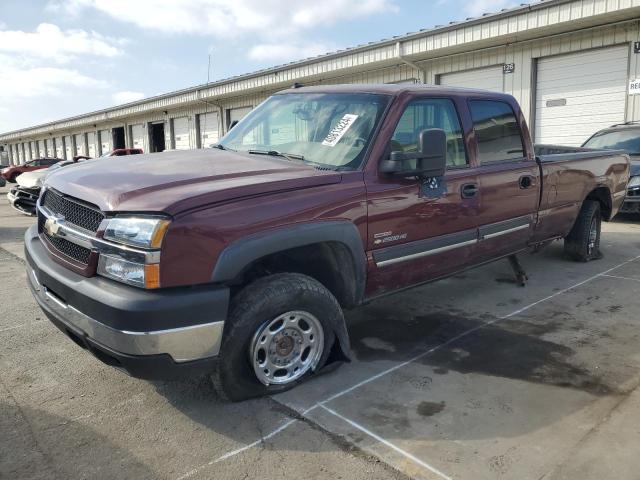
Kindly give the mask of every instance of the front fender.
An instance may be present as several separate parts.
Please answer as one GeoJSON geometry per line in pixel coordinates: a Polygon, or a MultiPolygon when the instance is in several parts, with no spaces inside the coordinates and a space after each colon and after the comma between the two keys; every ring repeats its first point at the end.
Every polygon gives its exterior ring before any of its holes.
{"type": "Polygon", "coordinates": [[[317,222],[291,225],[251,235],[235,241],[226,247],[219,256],[213,271],[211,281],[218,283],[224,283],[233,281],[248,267],[257,260],[272,254],[299,247],[326,242],[337,242],[346,246],[350,252],[354,262],[356,284],[356,297],[359,302],[363,298],[366,280],[366,257],[361,236],[356,226],[351,221],[321,221],[317,222]]]}

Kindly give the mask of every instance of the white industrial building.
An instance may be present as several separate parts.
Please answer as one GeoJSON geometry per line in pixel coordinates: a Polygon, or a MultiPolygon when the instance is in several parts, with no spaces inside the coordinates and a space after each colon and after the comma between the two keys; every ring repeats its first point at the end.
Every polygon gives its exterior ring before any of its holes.
{"type": "Polygon", "coordinates": [[[203,148],[216,142],[234,120],[240,118],[274,92],[298,82],[306,84],[417,82],[482,88],[510,93],[519,101],[526,113],[535,142],[579,145],[597,130],[614,124],[640,120],[640,95],[633,95],[632,82],[640,77],[640,0],[547,0],[400,36],[195,87],[0,135],[0,145],[8,152],[12,163],[22,163],[38,156],[69,158],[75,155],[97,156],[116,147],[139,147],[149,152],[171,149],[203,148]]]}

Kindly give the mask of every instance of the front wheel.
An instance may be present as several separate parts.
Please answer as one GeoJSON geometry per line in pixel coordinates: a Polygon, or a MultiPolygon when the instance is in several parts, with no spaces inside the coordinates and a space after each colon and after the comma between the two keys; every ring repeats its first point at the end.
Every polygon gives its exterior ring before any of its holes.
{"type": "Polygon", "coordinates": [[[344,321],[342,311],[335,297],[321,284],[312,278],[301,274],[283,273],[260,278],[246,287],[233,299],[223,338],[217,369],[213,376],[214,385],[222,397],[234,401],[238,401],[253,397],[277,393],[290,389],[324,366],[335,341],[335,335],[332,326],[344,321]]]}
{"type": "Polygon", "coordinates": [[[599,202],[592,200],[586,200],[582,206],[575,223],[569,235],[565,237],[564,246],[565,253],[571,258],[577,261],[586,262],[603,257],[600,251],[601,225],[601,211],[599,202]]]}

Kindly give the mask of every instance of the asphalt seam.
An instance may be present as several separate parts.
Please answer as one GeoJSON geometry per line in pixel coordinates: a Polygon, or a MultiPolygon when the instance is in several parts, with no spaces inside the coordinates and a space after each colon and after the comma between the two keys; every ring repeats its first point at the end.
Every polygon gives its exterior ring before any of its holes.
{"type": "Polygon", "coordinates": [[[0,246],[0,254],[3,254],[8,256],[13,260],[17,261],[22,264],[26,264],[25,260],[11,252],[0,246]]]}

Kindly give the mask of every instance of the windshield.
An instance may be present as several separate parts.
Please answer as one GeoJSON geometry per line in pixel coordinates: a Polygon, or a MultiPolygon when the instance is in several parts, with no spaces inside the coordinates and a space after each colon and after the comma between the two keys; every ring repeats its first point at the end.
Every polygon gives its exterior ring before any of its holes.
{"type": "Polygon", "coordinates": [[[301,161],[332,169],[355,170],[360,166],[373,132],[382,115],[388,101],[386,96],[370,94],[315,94],[301,93],[276,95],[270,98],[249,114],[239,123],[219,142],[219,146],[233,150],[252,153],[266,153],[280,155],[292,161],[301,161]]]}
{"type": "Polygon", "coordinates": [[[583,147],[592,148],[618,150],[625,150],[627,154],[636,155],[640,155],[640,129],[629,129],[627,130],[613,131],[600,133],[595,135],[584,144],[583,147]]]}

